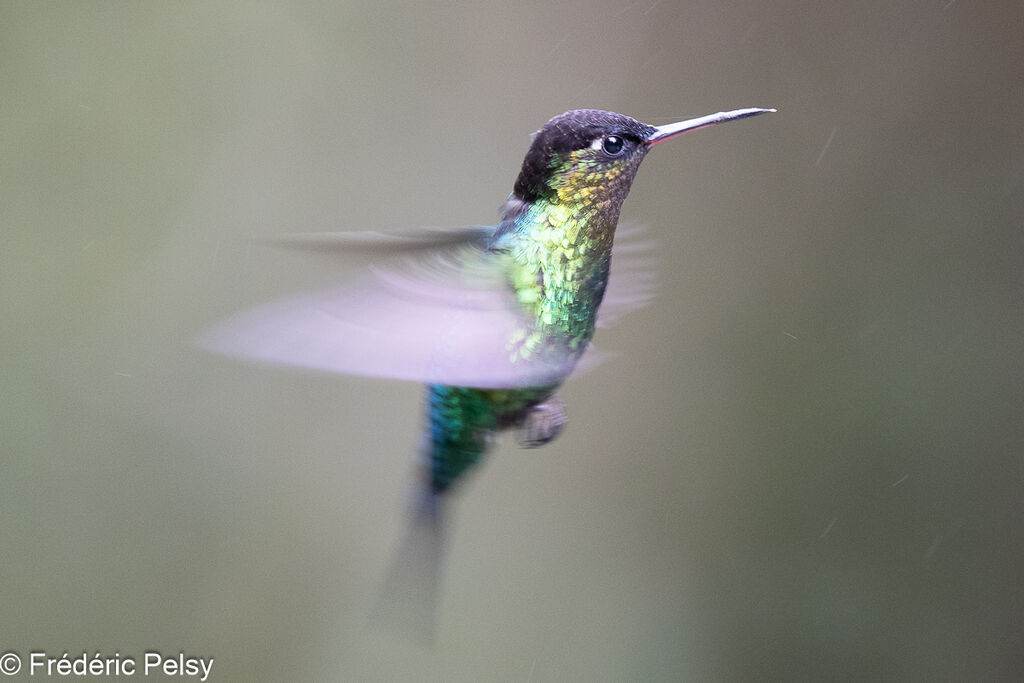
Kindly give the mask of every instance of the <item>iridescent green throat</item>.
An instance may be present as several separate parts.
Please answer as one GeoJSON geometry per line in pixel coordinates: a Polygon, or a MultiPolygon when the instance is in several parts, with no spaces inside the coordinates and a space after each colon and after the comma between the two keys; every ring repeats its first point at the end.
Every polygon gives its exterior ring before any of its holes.
{"type": "Polygon", "coordinates": [[[528,203],[513,194],[506,206],[504,219],[492,245],[492,250],[506,253],[511,258],[510,277],[520,305],[538,322],[537,328],[522,344],[523,355],[527,356],[543,345],[550,345],[553,339],[562,339],[573,354],[581,354],[593,335],[597,312],[606,287],[614,235],[621,208],[642,155],[623,166],[610,167],[596,163],[582,151],[575,151],[553,161],[544,192],[528,203]]]}

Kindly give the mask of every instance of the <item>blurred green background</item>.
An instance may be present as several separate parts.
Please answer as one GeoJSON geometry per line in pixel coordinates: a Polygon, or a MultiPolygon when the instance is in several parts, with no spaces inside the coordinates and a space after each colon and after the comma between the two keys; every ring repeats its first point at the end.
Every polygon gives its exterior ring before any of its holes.
{"type": "Polygon", "coordinates": [[[468,681],[1010,680],[1024,676],[1024,352],[1024,237],[1024,4],[940,0],[866,3],[661,1],[526,3],[4,2],[0,7],[0,380],[0,623],[0,650],[141,655],[148,649],[216,658],[211,680],[468,681]],[[567,386],[570,429],[544,450],[520,451],[508,438],[457,496],[436,642],[428,648],[367,627],[366,616],[403,529],[422,394],[411,384],[268,369],[204,355],[186,344],[196,330],[249,304],[354,276],[336,261],[254,247],[247,238],[293,231],[376,229],[492,222],[511,187],[533,129],[570,107],[606,107],[655,124],[745,106],[778,107],[780,113],[702,131],[660,147],[645,161],[622,217],[651,226],[663,252],[660,298],[595,340],[619,357],[567,386]]]}

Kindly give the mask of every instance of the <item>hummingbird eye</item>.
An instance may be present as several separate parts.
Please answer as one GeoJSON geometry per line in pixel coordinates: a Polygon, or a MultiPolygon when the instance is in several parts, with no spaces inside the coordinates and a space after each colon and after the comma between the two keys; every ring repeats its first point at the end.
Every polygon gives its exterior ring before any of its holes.
{"type": "Polygon", "coordinates": [[[610,156],[617,156],[622,153],[625,146],[625,140],[621,137],[617,135],[610,135],[605,137],[604,138],[602,144],[603,151],[610,156]]]}

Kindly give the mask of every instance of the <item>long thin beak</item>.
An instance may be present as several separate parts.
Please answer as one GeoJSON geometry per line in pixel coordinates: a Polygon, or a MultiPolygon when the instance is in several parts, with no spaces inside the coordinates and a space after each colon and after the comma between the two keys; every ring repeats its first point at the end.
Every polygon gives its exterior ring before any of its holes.
{"type": "Polygon", "coordinates": [[[756,108],[748,108],[725,112],[721,112],[701,117],[656,127],[654,134],[647,138],[646,144],[652,146],[688,132],[712,125],[759,115],[765,113],[776,112],[776,109],[756,108]]]}

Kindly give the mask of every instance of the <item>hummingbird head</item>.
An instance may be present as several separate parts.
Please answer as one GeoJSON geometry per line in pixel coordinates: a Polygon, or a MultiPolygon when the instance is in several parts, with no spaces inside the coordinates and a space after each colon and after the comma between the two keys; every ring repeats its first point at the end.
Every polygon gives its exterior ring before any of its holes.
{"type": "Polygon", "coordinates": [[[553,118],[535,133],[514,188],[514,198],[526,204],[540,200],[611,212],[617,217],[619,208],[627,195],[640,164],[652,146],[686,132],[718,123],[758,115],[775,109],[744,109],[720,113],[661,126],[652,126],[618,113],[589,109],[569,111],[553,118]]]}
{"type": "Polygon", "coordinates": [[[640,163],[648,151],[647,139],[656,132],[655,128],[627,116],[607,111],[586,109],[569,111],[553,118],[535,133],[514,188],[515,198],[528,203],[543,200],[558,203],[576,203],[599,208],[610,203],[619,206],[626,197],[640,163]]]}

